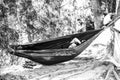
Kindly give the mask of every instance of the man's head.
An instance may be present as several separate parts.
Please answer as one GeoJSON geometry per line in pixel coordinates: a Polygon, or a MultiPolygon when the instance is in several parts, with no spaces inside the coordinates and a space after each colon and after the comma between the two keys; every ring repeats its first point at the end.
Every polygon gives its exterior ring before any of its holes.
{"type": "Polygon", "coordinates": [[[114,15],[114,13],[109,13],[106,15],[105,16],[103,20],[103,25],[107,26],[114,18],[115,13],[114,15]]]}

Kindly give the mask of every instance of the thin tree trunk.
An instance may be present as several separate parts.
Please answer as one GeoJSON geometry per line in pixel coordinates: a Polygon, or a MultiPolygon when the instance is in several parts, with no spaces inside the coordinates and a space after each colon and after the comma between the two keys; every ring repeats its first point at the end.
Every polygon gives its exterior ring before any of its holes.
{"type": "Polygon", "coordinates": [[[120,15],[120,0],[116,0],[116,13],[119,17],[120,15]]]}
{"type": "Polygon", "coordinates": [[[3,0],[0,0],[0,4],[4,3],[3,2],[3,0]]]}
{"type": "Polygon", "coordinates": [[[99,29],[101,26],[102,19],[101,16],[100,9],[100,5],[98,0],[93,0],[91,1],[92,11],[94,15],[94,21],[95,29],[99,29]]]}

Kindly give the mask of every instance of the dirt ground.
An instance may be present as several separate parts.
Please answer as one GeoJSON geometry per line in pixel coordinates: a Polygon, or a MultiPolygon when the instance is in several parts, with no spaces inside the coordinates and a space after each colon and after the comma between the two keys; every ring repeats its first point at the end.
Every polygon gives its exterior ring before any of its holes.
{"type": "MultiPolygon", "coordinates": [[[[97,64],[99,62],[94,61],[93,59],[89,60],[79,59],[74,59],[76,60],[72,60],[67,62],[54,65],[50,66],[46,66],[38,65],[32,69],[23,68],[22,66],[14,66],[7,68],[1,69],[1,75],[0,80],[104,80],[108,66],[107,65],[97,64]]],[[[110,80],[114,80],[114,76],[113,78],[112,76],[110,80]]]]}

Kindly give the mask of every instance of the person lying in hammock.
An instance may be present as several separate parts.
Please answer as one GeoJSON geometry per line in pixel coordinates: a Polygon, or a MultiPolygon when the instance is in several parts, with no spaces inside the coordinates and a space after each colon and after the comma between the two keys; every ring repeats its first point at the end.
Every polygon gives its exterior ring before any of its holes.
{"type": "Polygon", "coordinates": [[[78,38],[74,38],[70,43],[71,45],[68,47],[71,48],[75,47],[81,44],[81,42],[78,38]]]}
{"type": "Polygon", "coordinates": [[[109,13],[106,15],[105,16],[103,20],[103,27],[105,27],[114,19],[115,15],[114,13],[109,13]]]}

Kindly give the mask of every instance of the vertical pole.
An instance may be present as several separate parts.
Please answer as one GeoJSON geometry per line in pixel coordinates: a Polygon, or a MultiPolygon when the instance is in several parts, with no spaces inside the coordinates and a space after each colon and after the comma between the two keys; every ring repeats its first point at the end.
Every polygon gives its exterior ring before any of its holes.
{"type": "Polygon", "coordinates": [[[115,13],[116,15],[120,15],[120,0],[116,0],[116,9],[115,13]]]}
{"type": "Polygon", "coordinates": [[[118,11],[119,1],[119,0],[116,0],[116,8],[115,13],[116,15],[118,11]]]}
{"type": "Polygon", "coordinates": [[[99,0],[91,0],[92,9],[94,16],[94,21],[95,29],[99,29],[101,25],[102,20],[101,19],[100,6],[99,0]]]}
{"type": "Polygon", "coordinates": [[[0,4],[4,3],[3,2],[3,0],[0,0],[0,4]]]}

